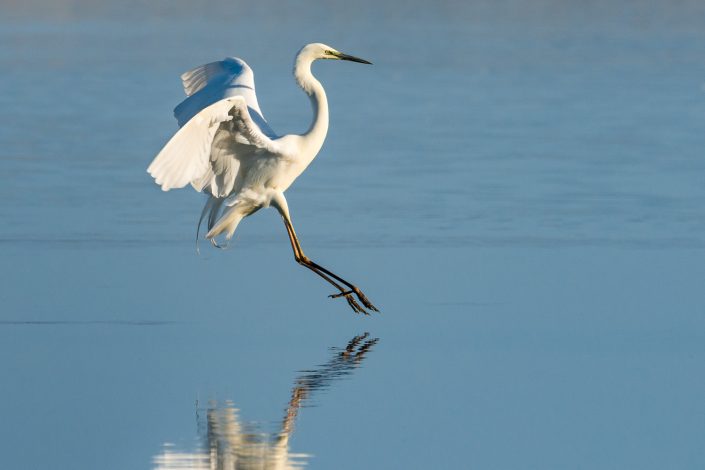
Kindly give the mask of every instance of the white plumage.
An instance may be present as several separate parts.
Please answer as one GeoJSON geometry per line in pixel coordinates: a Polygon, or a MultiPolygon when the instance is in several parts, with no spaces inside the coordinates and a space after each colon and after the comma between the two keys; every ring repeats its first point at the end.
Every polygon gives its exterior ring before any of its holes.
{"type": "Polygon", "coordinates": [[[313,160],[323,144],[328,128],[328,105],[324,89],[310,72],[312,61],[319,59],[337,59],[365,63],[369,62],[342,53],[324,44],[316,43],[305,46],[296,56],[294,74],[297,82],[310,97],[315,115],[314,120],[306,134],[277,136],[263,117],[256,97],[253,72],[245,62],[238,58],[228,58],[192,69],[181,76],[187,98],[175,108],[174,115],[181,127],[159,153],[147,169],[164,191],[185,186],[190,183],[195,189],[210,194],[199,220],[199,226],[207,217],[208,237],[216,247],[215,238],[222,234],[230,240],[240,220],[261,208],[273,205],[283,217],[297,262],[312,270],[339,290],[333,297],[344,297],[356,312],[367,313],[358,303],[352,294],[368,309],[377,310],[358,288],[313,262],[304,255],[293,228],[284,192],[313,160]]]}

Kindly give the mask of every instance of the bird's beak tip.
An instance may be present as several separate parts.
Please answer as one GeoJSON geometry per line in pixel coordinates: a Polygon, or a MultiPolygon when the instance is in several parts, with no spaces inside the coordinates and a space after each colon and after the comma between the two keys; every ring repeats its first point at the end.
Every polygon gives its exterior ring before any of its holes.
{"type": "Polygon", "coordinates": [[[346,54],[341,53],[337,56],[340,60],[344,60],[351,61],[359,63],[372,65],[372,62],[368,61],[364,59],[346,54]]]}

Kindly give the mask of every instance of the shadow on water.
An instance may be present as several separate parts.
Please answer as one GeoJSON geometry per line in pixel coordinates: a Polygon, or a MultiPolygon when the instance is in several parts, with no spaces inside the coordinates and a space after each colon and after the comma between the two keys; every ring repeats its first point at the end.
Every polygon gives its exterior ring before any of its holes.
{"type": "Polygon", "coordinates": [[[295,421],[301,408],[307,405],[314,392],[326,389],[335,381],[351,374],[361,363],[379,339],[370,337],[369,332],[352,338],[344,348],[331,347],[332,357],[328,362],[310,370],[303,370],[295,381],[282,420],[276,424],[276,432],[266,432],[261,424],[243,422],[235,405],[229,400],[222,403],[211,401],[205,409],[197,406],[199,443],[195,451],[179,451],[170,444],[164,444],[164,451],[153,458],[154,470],[199,469],[233,470],[238,469],[292,469],[304,467],[310,455],[290,452],[289,440],[293,433],[295,421]]]}

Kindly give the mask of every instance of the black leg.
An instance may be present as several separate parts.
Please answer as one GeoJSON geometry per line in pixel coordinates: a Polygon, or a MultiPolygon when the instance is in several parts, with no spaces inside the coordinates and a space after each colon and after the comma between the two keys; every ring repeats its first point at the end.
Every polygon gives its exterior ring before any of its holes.
{"type": "Polygon", "coordinates": [[[357,313],[370,314],[353,298],[352,294],[355,294],[360,302],[368,309],[374,311],[379,311],[367,298],[358,287],[357,287],[306,257],[301,247],[291,222],[288,218],[284,217],[283,218],[294,254],[296,262],[309,269],[324,279],[341,292],[329,296],[332,298],[344,297],[352,309],[357,313]],[[348,290],[344,289],[338,282],[348,287],[348,290]]]}

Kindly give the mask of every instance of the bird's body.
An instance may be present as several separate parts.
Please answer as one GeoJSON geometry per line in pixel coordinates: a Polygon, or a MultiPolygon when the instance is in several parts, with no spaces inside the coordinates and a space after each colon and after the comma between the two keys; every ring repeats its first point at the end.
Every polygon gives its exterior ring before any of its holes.
{"type": "Polygon", "coordinates": [[[310,68],[313,61],[326,58],[368,63],[364,60],[343,54],[324,44],[314,43],[303,47],[295,59],[294,75],[298,84],[310,97],[314,112],[314,121],[305,133],[278,136],[263,117],[256,97],[253,72],[242,59],[231,58],[201,66],[183,74],[181,78],[187,98],[175,108],[174,114],[181,127],[149,166],[148,171],[164,191],[190,184],[198,191],[206,192],[209,196],[200,218],[199,225],[207,218],[207,237],[217,247],[216,238],[223,234],[228,241],[243,218],[265,207],[274,206],[283,217],[297,262],[309,268],[341,291],[332,297],[344,296],[354,311],[368,313],[352,298],[353,293],[367,309],[376,310],[358,288],[311,261],[304,255],[294,231],[284,193],[313,160],[323,145],[329,126],[328,103],[324,88],[312,74],[310,68]]]}

